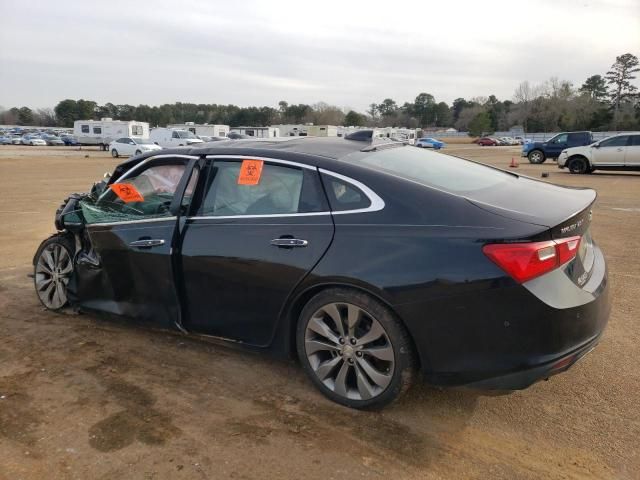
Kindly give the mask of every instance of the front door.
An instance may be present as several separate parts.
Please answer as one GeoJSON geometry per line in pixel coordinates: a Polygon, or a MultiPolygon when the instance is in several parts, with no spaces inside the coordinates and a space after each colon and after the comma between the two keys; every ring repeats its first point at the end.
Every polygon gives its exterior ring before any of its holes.
{"type": "Polygon", "coordinates": [[[179,303],[175,288],[172,253],[178,216],[188,203],[198,171],[191,168],[195,162],[187,157],[171,157],[144,162],[120,178],[96,201],[83,201],[81,205],[92,249],[79,256],[77,262],[78,279],[77,292],[78,301],[83,307],[152,322],[164,326],[170,326],[179,321],[179,303]]]}
{"type": "Polygon", "coordinates": [[[555,137],[546,144],[545,152],[547,157],[553,158],[557,158],[563,150],[567,148],[568,143],[568,134],[564,133],[559,135],[555,137]]]}
{"type": "Polygon", "coordinates": [[[629,137],[628,135],[619,135],[617,136],[611,137],[600,142],[597,147],[592,147],[592,154],[593,164],[597,166],[598,165],[605,166],[609,165],[614,166],[623,166],[625,162],[626,147],[629,137]]]}
{"type": "Polygon", "coordinates": [[[275,160],[237,159],[223,159],[210,160],[202,202],[196,214],[188,219],[182,238],[181,257],[186,316],[184,324],[188,330],[240,341],[252,345],[265,346],[270,343],[283,307],[290,294],[323,256],[332,240],[334,227],[317,169],[275,160]]]}

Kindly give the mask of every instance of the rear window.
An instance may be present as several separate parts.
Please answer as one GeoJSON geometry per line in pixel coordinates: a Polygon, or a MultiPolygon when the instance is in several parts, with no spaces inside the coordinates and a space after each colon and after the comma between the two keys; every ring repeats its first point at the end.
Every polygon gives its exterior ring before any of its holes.
{"type": "Polygon", "coordinates": [[[366,154],[353,161],[405,179],[453,193],[460,194],[493,188],[508,181],[513,178],[510,174],[493,168],[455,157],[408,146],[409,147],[395,148],[366,154]]]}

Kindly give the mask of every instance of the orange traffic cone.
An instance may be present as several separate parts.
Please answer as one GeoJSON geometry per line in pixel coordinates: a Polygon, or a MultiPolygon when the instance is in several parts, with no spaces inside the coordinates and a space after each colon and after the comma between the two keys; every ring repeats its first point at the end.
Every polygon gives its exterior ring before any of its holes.
{"type": "Polygon", "coordinates": [[[514,157],[513,156],[510,164],[509,167],[512,168],[518,168],[518,163],[516,162],[514,157]]]}

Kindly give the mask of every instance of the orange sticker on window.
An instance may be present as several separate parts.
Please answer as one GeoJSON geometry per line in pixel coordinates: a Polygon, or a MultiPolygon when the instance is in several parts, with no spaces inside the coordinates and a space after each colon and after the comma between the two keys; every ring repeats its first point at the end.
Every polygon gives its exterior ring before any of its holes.
{"type": "Polygon", "coordinates": [[[144,198],[136,188],[133,184],[127,183],[115,183],[110,185],[111,190],[122,200],[126,203],[135,202],[143,202],[144,198]]]}
{"type": "Polygon", "coordinates": [[[259,183],[262,171],[263,165],[263,160],[243,160],[240,171],[238,179],[238,185],[256,185],[259,183]]]}

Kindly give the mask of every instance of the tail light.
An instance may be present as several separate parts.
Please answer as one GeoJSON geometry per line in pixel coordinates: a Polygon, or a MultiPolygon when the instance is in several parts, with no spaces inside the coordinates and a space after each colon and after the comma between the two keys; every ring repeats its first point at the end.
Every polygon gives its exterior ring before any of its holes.
{"type": "Polygon", "coordinates": [[[577,236],[552,241],[504,244],[490,244],[483,247],[484,254],[518,282],[523,283],[555,269],[575,258],[579,248],[581,237],[577,236]]]}

